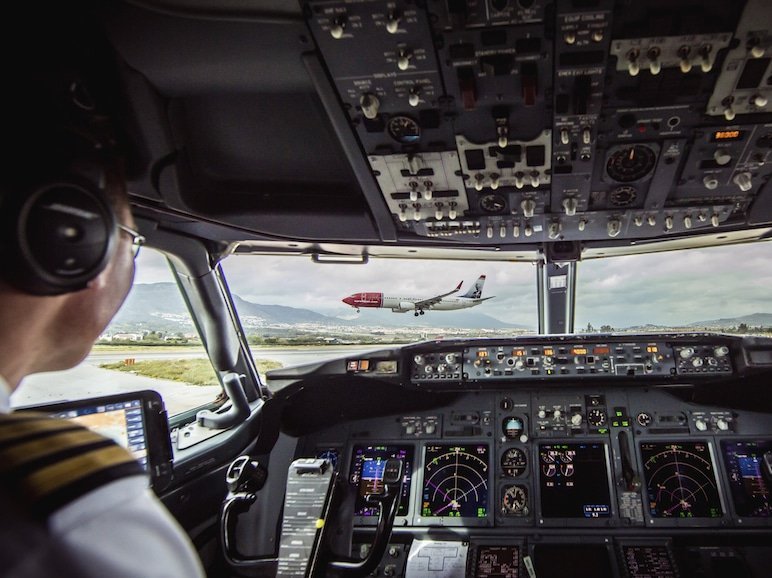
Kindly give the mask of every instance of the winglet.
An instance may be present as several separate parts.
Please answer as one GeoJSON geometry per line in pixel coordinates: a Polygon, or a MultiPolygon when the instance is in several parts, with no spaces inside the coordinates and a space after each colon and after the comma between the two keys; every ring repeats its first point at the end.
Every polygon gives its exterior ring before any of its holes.
{"type": "Polygon", "coordinates": [[[458,292],[461,288],[463,284],[463,280],[461,281],[460,281],[456,288],[453,291],[453,293],[458,292]]]}

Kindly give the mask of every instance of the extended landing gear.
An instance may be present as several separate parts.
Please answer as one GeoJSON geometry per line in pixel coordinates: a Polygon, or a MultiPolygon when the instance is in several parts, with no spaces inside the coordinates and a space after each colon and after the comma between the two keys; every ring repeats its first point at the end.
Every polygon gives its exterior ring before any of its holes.
{"type": "Polygon", "coordinates": [[[426,313],[422,310],[418,310],[414,312],[414,316],[424,315],[426,313]]]}

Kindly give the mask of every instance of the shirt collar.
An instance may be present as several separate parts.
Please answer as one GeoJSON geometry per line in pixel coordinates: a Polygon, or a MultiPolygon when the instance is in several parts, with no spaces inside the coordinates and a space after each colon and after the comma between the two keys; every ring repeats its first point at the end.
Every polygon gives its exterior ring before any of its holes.
{"type": "Polygon", "coordinates": [[[4,376],[0,375],[0,413],[10,413],[10,400],[11,388],[3,377],[4,376]]]}

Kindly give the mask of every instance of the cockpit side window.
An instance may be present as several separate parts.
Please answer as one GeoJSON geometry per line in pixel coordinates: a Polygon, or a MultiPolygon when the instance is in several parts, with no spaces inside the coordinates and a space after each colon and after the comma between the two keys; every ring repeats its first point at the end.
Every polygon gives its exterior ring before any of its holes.
{"type": "Polygon", "coordinates": [[[12,405],[19,406],[49,403],[61,400],[96,397],[125,392],[150,389],[159,392],[170,416],[211,404],[223,391],[164,255],[144,246],[137,257],[134,284],[124,304],[100,337],[85,360],[73,369],[29,376],[12,396],[12,405]]]}

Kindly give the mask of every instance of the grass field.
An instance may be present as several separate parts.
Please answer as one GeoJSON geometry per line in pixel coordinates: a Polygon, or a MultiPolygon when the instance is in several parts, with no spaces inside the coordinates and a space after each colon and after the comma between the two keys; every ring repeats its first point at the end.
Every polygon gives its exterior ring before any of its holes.
{"type": "MultiPolygon", "coordinates": [[[[123,362],[101,364],[100,368],[127,372],[152,378],[173,380],[193,385],[220,385],[212,365],[208,359],[181,359],[177,360],[153,360],[139,361],[128,366],[123,362]]],[[[269,360],[255,360],[256,367],[261,376],[267,370],[282,367],[281,363],[269,360]]]]}

